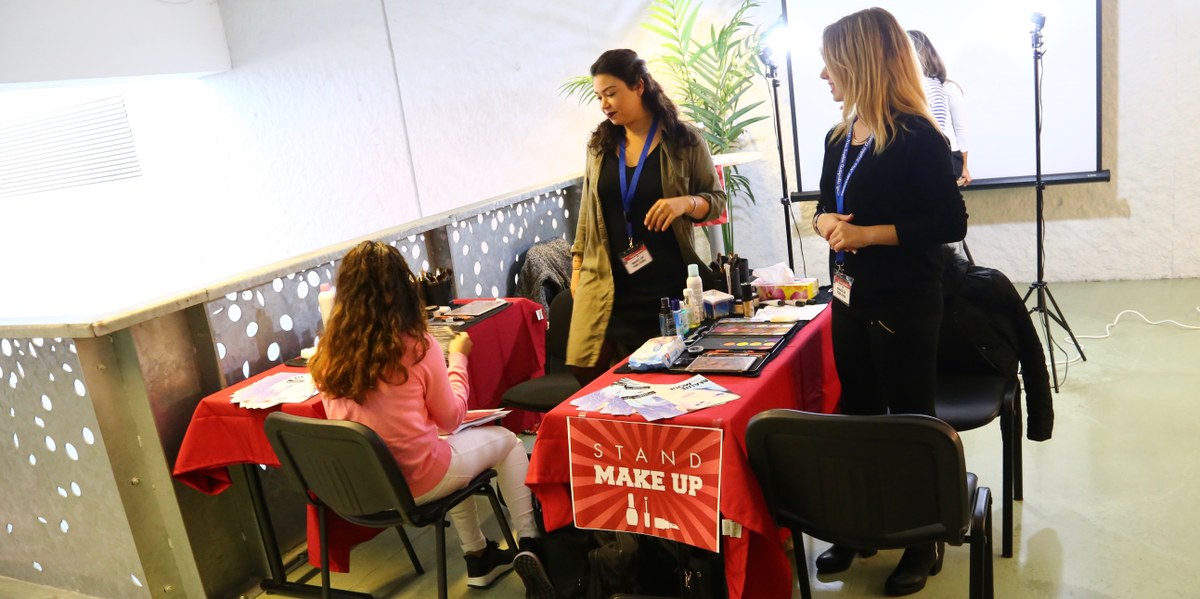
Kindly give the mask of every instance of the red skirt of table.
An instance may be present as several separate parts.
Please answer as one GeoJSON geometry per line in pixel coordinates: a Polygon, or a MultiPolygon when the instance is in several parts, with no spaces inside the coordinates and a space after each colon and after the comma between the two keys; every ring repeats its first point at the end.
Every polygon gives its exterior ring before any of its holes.
{"type": "MultiPolygon", "coordinates": [[[[741,396],[740,400],[678,416],[663,423],[721,428],[727,433],[722,465],[722,486],[739,491],[720,493],[722,517],[743,525],[742,536],[723,538],[727,582],[730,599],[749,598],[791,597],[791,565],[783,549],[780,534],[769,513],[758,483],[749,466],[745,446],[745,430],[750,417],[767,409],[786,408],[829,413],[834,411],[840,391],[833,360],[829,310],[826,310],[800,330],[758,377],[710,376],[712,380],[741,396]]],[[[553,530],[572,522],[566,418],[581,414],[566,401],[546,416],[540,427],[527,481],[542,504],[546,528],[553,530]]],[[[581,395],[597,390],[624,376],[610,371],[580,391],[581,395]]],[[[636,374],[638,380],[653,383],[677,382],[682,376],[669,374],[636,374]]],[[[587,413],[586,416],[620,420],[643,421],[640,416],[620,417],[587,413]]]]}

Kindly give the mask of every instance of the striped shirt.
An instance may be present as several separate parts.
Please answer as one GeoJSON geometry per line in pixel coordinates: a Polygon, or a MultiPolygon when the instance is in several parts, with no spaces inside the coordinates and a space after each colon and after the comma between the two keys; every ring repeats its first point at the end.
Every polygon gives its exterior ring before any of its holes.
{"type": "Polygon", "coordinates": [[[926,97],[930,110],[942,133],[948,138],[953,140],[954,136],[950,119],[950,112],[945,91],[941,82],[934,78],[926,77],[923,82],[926,97]]]}

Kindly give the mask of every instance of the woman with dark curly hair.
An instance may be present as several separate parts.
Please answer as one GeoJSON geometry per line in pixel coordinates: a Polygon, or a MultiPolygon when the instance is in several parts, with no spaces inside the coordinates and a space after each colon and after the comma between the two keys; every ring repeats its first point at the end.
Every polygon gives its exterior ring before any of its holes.
{"type": "MultiPolygon", "coordinates": [[[[424,307],[412,272],[395,246],[367,240],[353,248],[338,265],[337,296],[324,333],[309,367],[329,418],[354,421],[373,429],[392,451],[418,505],[442,497],[462,488],[483,470],[494,467],[520,541],[523,556],[531,557],[539,573],[521,572],[534,597],[552,597],[538,560],[531,552],[534,538],[540,536],[534,521],[529,489],[524,485],[528,464],[525,448],[512,432],[497,426],[474,427],[442,438],[438,435],[459,427],[466,413],[469,390],[467,362],[472,340],[463,332],[451,341],[446,361],[436,341],[427,331],[424,307]]],[[[467,561],[468,586],[485,588],[514,566],[515,548],[502,549],[483,535],[474,501],[463,501],[449,513],[467,561]]]]}
{"type": "Polygon", "coordinates": [[[726,194],[717,184],[714,166],[706,143],[698,129],[680,120],[678,110],[646,68],[646,62],[630,49],[606,50],[590,68],[595,94],[606,117],[590,136],[575,243],[572,247],[573,269],[571,286],[575,301],[566,359],[582,382],[590,381],[609,367],[613,358],[629,353],[658,333],[659,298],[679,296],[686,283],[688,264],[698,264],[703,276],[709,275],[705,260],[700,259],[694,245],[694,224],[718,217],[725,208],[726,194]]]}

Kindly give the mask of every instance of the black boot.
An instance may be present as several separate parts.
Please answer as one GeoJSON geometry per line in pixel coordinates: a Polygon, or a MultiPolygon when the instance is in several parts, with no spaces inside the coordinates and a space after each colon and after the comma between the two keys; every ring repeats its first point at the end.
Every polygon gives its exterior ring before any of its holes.
{"type": "Polygon", "coordinates": [[[918,592],[924,588],[928,576],[935,575],[940,572],[944,555],[944,543],[938,542],[906,549],[898,565],[886,581],[885,590],[889,596],[902,596],[918,592]]]}
{"type": "Polygon", "coordinates": [[[876,550],[860,550],[838,545],[834,545],[818,556],[815,561],[817,572],[823,574],[830,574],[844,571],[849,568],[856,556],[869,557],[876,554],[876,550]]]}

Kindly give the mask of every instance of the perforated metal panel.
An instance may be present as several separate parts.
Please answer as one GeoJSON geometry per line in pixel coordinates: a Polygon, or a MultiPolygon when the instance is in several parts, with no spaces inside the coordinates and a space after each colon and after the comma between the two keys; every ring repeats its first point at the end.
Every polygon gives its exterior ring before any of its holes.
{"type": "MultiPolygon", "coordinates": [[[[301,349],[312,345],[321,328],[317,297],[320,286],[325,283],[334,284],[337,262],[330,262],[273,280],[269,283],[230,294],[206,304],[205,309],[216,345],[217,356],[227,386],[299,355],[301,349]]],[[[446,268],[430,251],[426,235],[416,235],[389,242],[400,250],[413,269],[446,268]]]]}
{"type": "Polygon", "coordinates": [[[150,597],[146,581],[122,503],[74,343],[69,339],[34,339],[0,339],[0,445],[0,470],[4,479],[0,487],[0,576],[79,591],[97,597],[150,597]]]}
{"type": "Polygon", "coordinates": [[[573,239],[578,201],[577,189],[572,187],[555,190],[512,205],[457,222],[447,227],[451,258],[454,266],[458,297],[501,297],[514,295],[525,253],[533,244],[554,238],[573,239]]]}

